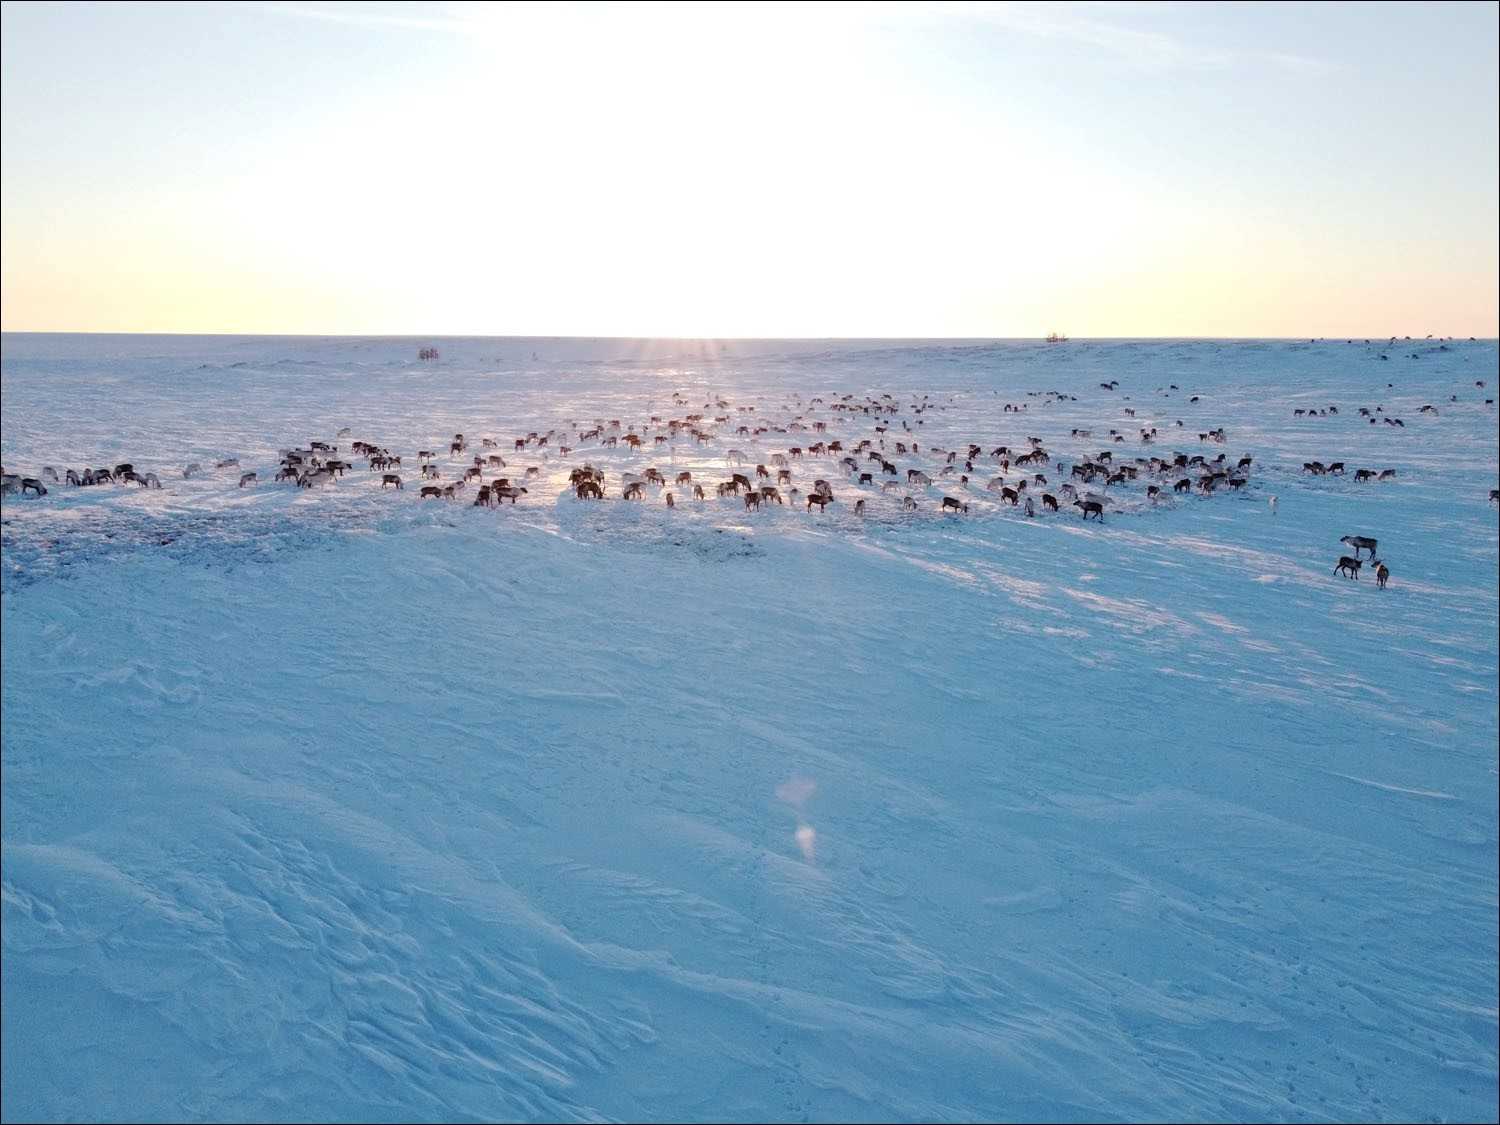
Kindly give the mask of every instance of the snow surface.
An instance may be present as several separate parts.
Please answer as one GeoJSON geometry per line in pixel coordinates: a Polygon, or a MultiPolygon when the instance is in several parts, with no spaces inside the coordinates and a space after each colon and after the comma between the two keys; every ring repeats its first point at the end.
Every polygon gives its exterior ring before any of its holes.
{"type": "Polygon", "coordinates": [[[4,337],[0,449],[7,472],[134,462],[165,487],[60,488],[3,504],[3,1114],[6,1119],[1053,1119],[1492,1120],[1497,1119],[1497,580],[1496,342],[1289,342],[899,343],[59,337],[4,337]],[[822,516],[793,506],[746,514],[735,500],[577,503],[565,475],[585,458],[617,476],[650,465],[721,481],[731,446],[759,461],[814,434],[681,439],[669,449],[515,453],[513,437],[593,419],[674,417],[720,396],[764,422],[823,417],[833,438],[875,437],[869,422],[807,405],[840,394],[930,396],[921,443],[1023,447],[1033,434],[1069,463],[1088,451],[1254,455],[1245,492],[1144,502],[1144,482],[1114,488],[1104,523],[1001,507],[976,470],[967,517],[935,512],[954,482],[918,489],[923,508],[853,485],[834,459],[792,463],[800,487],[827,476],[839,498],[822,516]],[[411,454],[460,432],[496,437],[511,467],[543,470],[515,508],[418,500],[411,454]],[[345,428],[408,455],[399,496],[364,469],[312,493],[270,482],[278,451],[345,428]],[[1345,533],[1378,536],[1391,587],[1331,575],[1345,533]],[[233,456],[242,466],[183,480],[183,465],[233,456]],[[1300,474],[1312,458],[1349,462],[1342,479],[1300,474]],[[1355,484],[1354,468],[1397,469],[1394,482],[1355,484]],[[1359,405],[1402,417],[1404,428],[1367,423],[1359,405]],[[1227,444],[1199,444],[1196,433],[1221,424],[1227,444]]]}

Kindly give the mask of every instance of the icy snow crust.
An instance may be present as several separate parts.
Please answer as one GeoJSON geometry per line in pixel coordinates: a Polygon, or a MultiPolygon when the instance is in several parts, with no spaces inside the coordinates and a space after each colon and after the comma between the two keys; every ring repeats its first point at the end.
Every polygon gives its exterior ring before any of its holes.
{"type": "MultiPolygon", "coordinates": [[[[627,341],[4,337],[1,451],[7,473],[133,462],[165,486],[50,487],[45,499],[6,497],[3,509],[3,1116],[10,1119],[1055,1119],[1494,1120],[1497,1115],[1497,556],[1496,343],[1247,342],[654,344],[627,341]],[[799,486],[827,476],[839,498],[822,516],[793,506],[746,514],[738,500],[620,502],[618,474],[651,465],[713,485],[732,446],[759,462],[811,433],[542,456],[512,439],[577,421],[681,416],[674,389],[698,409],[714,395],[783,423],[794,395],[930,395],[921,443],[1024,447],[1032,434],[1070,463],[1086,452],[1254,455],[1245,492],[1144,502],[1144,482],[1115,488],[1102,526],[1070,509],[1029,520],[972,481],[969,516],[937,515],[955,481],[917,490],[923,508],[851,484],[835,460],[793,462],[799,486]],[[365,468],[313,492],[270,483],[278,451],[345,428],[400,453],[490,435],[530,494],[498,511],[418,499],[412,459],[399,496],[365,468]],[[1390,589],[1331,575],[1345,533],[1377,536],[1390,589]],[[608,472],[609,501],[575,502],[565,473],[586,459],[608,472]],[[234,456],[242,465],[184,481],[182,466],[234,456]],[[1310,459],[1347,461],[1343,479],[1300,474],[1310,459]],[[1354,468],[1396,468],[1395,481],[1356,485],[1354,468]],[[1355,410],[1380,405],[1406,426],[1369,425],[1355,410]],[[1199,445],[1196,433],[1222,424],[1226,445],[1199,445]]],[[[846,444],[872,434],[868,419],[814,410],[846,444]]]]}

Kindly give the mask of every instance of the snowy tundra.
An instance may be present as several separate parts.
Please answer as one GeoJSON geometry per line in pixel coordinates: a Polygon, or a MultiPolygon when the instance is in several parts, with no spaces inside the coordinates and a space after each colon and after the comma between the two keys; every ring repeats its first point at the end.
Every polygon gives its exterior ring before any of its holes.
{"type": "Polygon", "coordinates": [[[19,1119],[1496,1120],[1497,1092],[1497,449],[1495,341],[935,343],[94,337],[5,336],[0,462],[47,489],[3,497],[3,1117],[19,1119]],[[1025,451],[1033,435],[1062,463],[1182,453],[1251,458],[1244,487],[1145,496],[1146,479],[1106,486],[1102,521],[1066,505],[1029,516],[989,488],[995,446],[1025,451]],[[922,448],[863,486],[835,456],[788,461],[800,493],[828,478],[835,503],[747,506],[712,486],[815,439],[911,441],[922,448]],[[365,438],[403,456],[399,492],[362,463],[318,489],[274,480],[282,450],[365,438]],[[572,448],[523,439],[615,419],[635,428],[723,401],[713,438],[572,448]],[[480,452],[528,492],[497,510],[420,497],[416,450],[429,449],[444,487],[480,452]],[[1376,538],[1390,585],[1334,575],[1346,536],[1376,538]],[[38,474],[126,463],[162,484],[73,486],[38,474]],[[586,461],[605,470],[605,500],[576,500],[567,474],[586,461]],[[634,503],[620,500],[622,475],[651,466],[670,482],[634,503]],[[903,408],[883,419],[826,407],[888,395],[903,408]],[[984,445],[966,485],[939,454],[984,445]],[[799,414],[827,432],[776,432],[799,414]],[[674,483],[680,471],[707,488],[702,502],[674,483]]]}

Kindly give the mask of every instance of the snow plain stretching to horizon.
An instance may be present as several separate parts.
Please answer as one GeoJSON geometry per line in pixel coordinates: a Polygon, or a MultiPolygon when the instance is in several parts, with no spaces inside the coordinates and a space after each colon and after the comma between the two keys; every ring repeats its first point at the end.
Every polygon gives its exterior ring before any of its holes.
{"type": "Polygon", "coordinates": [[[3,1115],[5,1119],[1495,1120],[1497,1116],[1497,517],[1495,341],[688,342],[55,336],[4,336],[0,456],[8,473],[131,462],[162,477],[162,490],[107,485],[3,501],[3,1115]],[[921,509],[852,483],[834,459],[793,463],[799,483],[830,478],[839,500],[820,516],[793,505],[749,514],[734,500],[578,503],[565,486],[568,468],[589,459],[609,475],[654,465],[713,484],[732,445],[759,461],[801,439],[775,434],[544,456],[513,438],[603,417],[642,427],[720,398],[773,422],[803,411],[852,444],[872,423],[810,404],[845,393],[928,401],[922,444],[1023,447],[1031,434],[1069,462],[1125,433],[1117,457],[1173,451],[1254,456],[1243,492],[1145,502],[1144,482],[1116,489],[1102,525],[1069,510],[1027,518],[972,481],[963,517],[936,513],[954,483],[919,490],[921,509]],[[405,453],[492,434],[512,467],[541,469],[521,503],[494,511],[384,490],[364,466],[319,491],[271,483],[278,451],[343,430],[405,453]],[[1344,534],[1378,536],[1391,587],[1333,576],[1344,534]],[[184,480],[182,467],[232,457],[263,480],[241,491],[232,468],[184,480]],[[1347,461],[1344,478],[1301,474],[1310,459],[1347,461]],[[1394,481],[1355,483],[1360,468],[1396,469],[1394,481]],[[1369,425],[1359,406],[1401,417],[1405,426],[1369,425]]]}

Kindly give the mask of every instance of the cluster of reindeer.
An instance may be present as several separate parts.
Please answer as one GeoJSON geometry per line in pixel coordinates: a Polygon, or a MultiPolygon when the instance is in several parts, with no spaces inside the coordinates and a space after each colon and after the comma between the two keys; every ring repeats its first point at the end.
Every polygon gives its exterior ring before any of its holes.
{"type": "MultiPolygon", "coordinates": [[[[681,497],[700,502],[737,496],[747,511],[788,504],[822,512],[836,501],[833,482],[818,476],[805,493],[793,485],[793,466],[805,458],[837,459],[851,487],[867,493],[854,496],[853,513],[864,514],[870,489],[901,491],[900,505],[909,512],[927,501],[923,491],[930,486],[955,487],[960,494],[936,497],[939,512],[968,513],[967,490],[989,475],[983,489],[1030,517],[1069,506],[1102,523],[1111,498],[1106,489],[1146,479],[1145,499],[1155,505],[1166,493],[1208,495],[1247,487],[1253,458],[1183,453],[1130,457],[1118,448],[1082,454],[1070,467],[1046,448],[1041,437],[1028,437],[1023,447],[966,445],[951,450],[917,440],[926,412],[946,408],[925,395],[901,401],[889,394],[870,396],[793,397],[779,423],[761,417],[755,404],[733,404],[717,396],[695,411],[679,391],[671,399],[683,411],[677,418],[652,414],[645,426],[624,426],[620,419],[600,419],[514,438],[514,450],[569,457],[575,443],[646,450],[689,437],[701,446],[729,433],[756,442],[771,435],[786,435],[787,445],[753,466],[743,449],[727,449],[728,479],[703,483],[685,469],[669,477],[656,468],[619,474],[618,495],[624,501],[644,501],[650,488],[672,509],[681,497]],[[830,423],[809,416],[815,410],[867,419],[874,435],[855,442],[826,437],[830,423]],[[921,458],[922,468],[898,463],[904,458],[921,458]],[[1049,484],[1048,472],[1062,479],[1049,484]]],[[[478,486],[473,506],[493,508],[529,495],[526,485],[540,475],[539,468],[509,469],[497,441],[485,436],[455,480],[443,481],[453,464],[439,465],[441,447],[416,452],[422,499],[456,499],[472,483],[478,486]]],[[[309,441],[305,447],[281,450],[277,479],[307,490],[336,482],[362,457],[369,471],[380,475],[382,489],[404,490],[402,456],[377,443],[355,440],[344,457],[333,442],[309,441]]],[[[1375,555],[1376,540],[1346,535],[1355,555],[1341,557],[1334,571],[1355,580],[1368,562],[1383,589],[1390,571],[1375,555]]],[[[66,472],[67,483],[81,486],[117,481],[160,487],[156,474],[137,473],[129,463],[103,469],[66,472]]],[[[578,501],[606,499],[605,471],[586,463],[571,470],[568,481],[578,501]]],[[[38,479],[4,475],[4,492],[47,495],[43,479],[58,482],[57,471],[48,465],[38,479]]],[[[1302,471],[1317,476],[1346,474],[1344,462],[1308,461],[1302,471]]],[[[458,432],[446,446],[450,459],[471,453],[468,438],[458,432]]],[[[1393,479],[1396,470],[1359,469],[1352,474],[1357,481],[1393,479]]],[[[1226,444],[1228,434],[1222,426],[1196,433],[1200,443],[1226,444]]],[[[1148,448],[1161,437],[1156,426],[1139,426],[1135,438],[1148,448]]],[[[1026,395],[1048,402],[1076,401],[1076,396],[1034,390],[1026,395]]],[[[1338,407],[1293,411],[1298,416],[1336,416],[1338,407]]],[[[1127,433],[1111,428],[1107,436],[1116,447],[1128,440],[1127,433]]],[[[1005,403],[1006,414],[1025,414],[1028,404],[1005,403]]],[[[254,471],[239,475],[241,489],[258,481],[254,471]]],[[[1094,431],[1074,427],[1071,437],[1090,440],[1094,431]]],[[[214,469],[238,466],[237,458],[216,461],[214,469]]],[[[204,471],[196,462],[183,471],[184,478],[204,471]]],[[[1118,380],[1099,384],[1103,390],[1118,391],[1118,380]]],[[[1490,501],[1500,502],[1500,490],[1490,490],[1490,501]]],[[[1125,416],[1134,418],[1136,408],[1124,405],[1125,416]]]]}
{"type": "MultiPolygon", "coordinates": [[[[1303,463],[1302,472],[1317,476],[1340,476],[1346,474],[1345,462],[1339,461],[1326,464],[1317,460],[1303,463]]],[[[1356,469],[1354,476],[1355,481],[1362,483],[1374,480],[1383,481],[1395,479],[1397,475],[1396,470],[1387,468],[1382,470],[1356,469]]]]}
{"type": "Polygon", "coordinates": [[[1344,575],[1352,580],[1358,580],[1360,568],[1367,563],[1375,568],[1378,587],[1385,590],[1391,573],[1385,563],[1375,556],[1378,544],[1377,539],[1363,536],[1348,535],[1341,537],[1340,542],[1354,548],[1355,556],[1341,556],[1332,573],[1344,575]],[[1363,550],[1369,550],[1368,560],[1362,560],[1359,553],[1363,550]]]}
{"type": "Polygon", "coordinates": [[[83,487],[114,483],[135,483],[141,487],[162,487],[156,473],[137,473],[132,463],[120,463],[112,468],[84,469],[80,472],[70,468],[65,470],[61,482],[54,466],[43,466],[38,479],[0,472],[0,491],[6,494],[18,493],[23,496],[29,493],[44,497],[48,491],[42,480],[49,480],[55,484],[65,483],[70,486],[83,487]]]}

